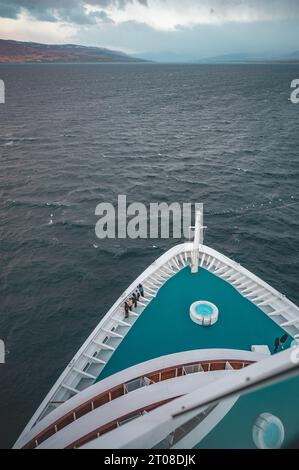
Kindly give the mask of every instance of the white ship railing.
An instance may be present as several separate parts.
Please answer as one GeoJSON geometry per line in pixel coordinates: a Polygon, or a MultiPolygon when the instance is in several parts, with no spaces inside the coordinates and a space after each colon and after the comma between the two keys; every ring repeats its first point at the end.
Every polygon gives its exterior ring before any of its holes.
{"type": "MultiPolygon", "coordinates": [[[[26,427],[21,437],[26,433],[41,419],[62,403],[89,387],[93,384],[123,339],[147,306],[155,297],[160,289],[170,278],[190,264],[194,247],[193,243],[185,243],[174,247],[164,254],[157,260],[128,288],[107,313],[80,349],[44,400],[26,427]],[[137,288],[140,283],[144,286],[145,298],[140,300],[138,308],[131,313],[129,319],[124,319],[124,302],[137,288]]],[[[299,334],[299,308],[283,295],[243,267],[220,253],[202,244],[199,254],[199,266],[208,270],[232,285],[245,297],[258,307],[289,334],[294,337],[299,334]]]]}
{"type": "MultiPolygon", "coordinates": [[[[240,396],[240,389],[251,386],[254,391],[255,384],[259,384],[289,370],[292,364],[292,349],[267,358],[230,376],[228,381],[226,376],[214,383],[208,384],[193,392],[175,400],[150,413],[143,416],[128,424],[123,428],[119,428],[88,443],[81,448],[86,449],[129,449],[151,449],[163,442],[177,430],[182,427],[201,414],[207,407],[217,403],[225,407],[232,399],[240,396]],[[223,400],[224,395],[228,398],[223,400]]],[[[203,425],[197,432],[193,432],[186,436],[184,446],[180,440],[178,448],[190,449],[196,445],[210,432],[229,410],[220,413],[220,408],[216,407],[216,415],[204,420],[203,425]]],[[[256,385],[258,389],[262,386],[256,385]]]]}
{"type": "MultiPolygon", "coordinates": [[[[28,432],[24,438],[18,441],[18,448],[34,449],[52,437],[70,426],[90,413],[111,403],[123,396],[133,392],[138,389],[148,387],[171,379],[201,372],[203,377],[207,375],[214,378],[218,373],[237,371],[265,358],[264,354],[253,352],[237,350],[214,349],[181,352],[154,359],[132,367],[113,375],[90,387],[81,393],[73,397],[64,404],[49,414],[28,432]]],[[[121,407],[122,414],[125,408],[121,407]]],[[[82,427],[82,436],[85,433],[82,427]]]]}
{"type": "Polygon", "coordinates": [[[122,340],[150,302],[154,299],[161,287],[165,282],[190,263],[192,243],[175,246],[163,255],[144,271],[122,295],[104,317],[80,349],[59,378],[42,403],[26,427],[21,436],[26,433],[41,419],[58,406],[73,396],[81,392],[94,383],[97,378],[122,340]],[[138,308],[131,312],[129,319],[124,319],[124,303],[138,287],[139,283],[143,285],[146,297],[140,299],[138,308]]]}

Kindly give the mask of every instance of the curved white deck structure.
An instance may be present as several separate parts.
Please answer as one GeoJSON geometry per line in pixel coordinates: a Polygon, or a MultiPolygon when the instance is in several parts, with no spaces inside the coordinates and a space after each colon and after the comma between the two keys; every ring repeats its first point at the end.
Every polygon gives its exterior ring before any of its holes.
{"type": "MultiPolygon", "coordinates": [[[[83,345],[57,381],[28,424],[16,444],[17,449],[29,441],[28,436],[33,436],[47,417],[53,418],[70,403],[71,404],[93,389],[95,381],[123,339],[147,306],[155,297],[160,288],[169,279],[192,262],[194,255],[194,244],[186,243],[174,247],[156,261],[126,290],[101,321],[83,345]],[[124,320],[123,303],[141,282],[144,286],[145,298],[140,301],[137,309],[131,314],[129,319],[124,320]]],[[[284,296],[242,266],[216,251],[204,245],[199,248],[198,257],[200,266],[228,282],[246,298],[252,302],[293,337],[299,335],[299,308],[284,296]]]]}
{"type": "Polygon", "coordinates": [[[137,410],[141,410],[189,393],[220,378],[225,374],[231,374],[263,359],[264,355],[246,351],[230,350],[195,350],[171,355],[148,361],[120,372],[97,383],[75,396],[46,416],[27,433],[20,438],[16,445],[17,448],[61,448],[70,446],[80,438],[108,424],[119,422],[121,417],[128,416],[137,410]]]}
{"type": "Polygon", "coordinates": [[[292,351],[288,350],[266,359],[230,375],[229,380],[225,377],[221,378],[214,384],[208,384],[200,388],[200,395],[197,390],[183,397],[177,399],[152,412],[141,417],[134,422],[127,424],[125,428],[119,428],[83,446],[83,449],[114,449],[117,441],[117,449],[139,449],[164,448],[163,443],[167,443],[175,431],[179,429],[185,430],[185,434],[177,446],[169,446],[173,448],[192,448],[202,440],[217,424],[231,408],[233,398],[237,399],[240,387],[246,387],[250,383],[252,387],[257,383],[289,369],[291,360],[292,351]],[[205,418],[204,425],[199,429],[195,427],[188,433],[193,422],[202,418],[209,408],[213,411],[205,418]],[[207,407],[207,403],[218,403],[221,396],[220,408],[212,408],[213,404],[207,407]],[[228,401],[222,398],[226,393],[231,395],[228,401]]]}

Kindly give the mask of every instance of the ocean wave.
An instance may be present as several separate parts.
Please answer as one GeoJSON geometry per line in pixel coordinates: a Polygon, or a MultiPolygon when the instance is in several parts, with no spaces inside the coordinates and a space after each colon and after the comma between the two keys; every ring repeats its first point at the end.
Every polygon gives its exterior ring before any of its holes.
{"type": "Polygon", "coordinates": [[[52,202],[47,202],[44,204],[48,207],[52,207],[54,208],[61,207],[70,207],[71,205],[72,204],[62,201],[54,201],[52,202]]]}
{"type": "Polygon", "coordinates": [[[75,229],[73,228],[82,229],[95,229],[95,224],[93,224],[86,222],[82,220],[75,221],[67,220],[57,220],[59,221],[54,221],[53,224],[56,227],[63,227],[69,229],[75,229]]]}
{"type": "Polygon", "coordinates": [[[34,137],[18,137],[10,136],[8,137],[0,137],[0,144],[2,143],[4,146],[9,144],[10,145],[14,145],[12,144],[19,143],[34,142],[39,140],[38,138],[34,137]]]}
{"type": "Polygon", "coordinates": [[[38,208],[47,207],[51,208],[70,207],[70,204],[62,201],[45,202],[29,200],[14,199],[8,198],[5,202],[6,206],[17,207],[23,207],[38,208]]]}

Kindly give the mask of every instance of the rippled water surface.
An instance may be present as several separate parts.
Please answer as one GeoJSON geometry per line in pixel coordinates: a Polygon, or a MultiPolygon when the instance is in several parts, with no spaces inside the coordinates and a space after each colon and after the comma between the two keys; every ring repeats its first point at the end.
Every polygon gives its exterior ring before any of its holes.
{"type": "Polygon", "coordinates": [[[116,203],[118,194],[126,194],[129,202],[201,202],[205,203],[206,243],[237,260],[299,304],[298,273],[299,249],[299,187],[298,145],[299,141],[299,107],[289,102],[291,81],[299,76],[299,65],[222,66],[126,65],[11,65],[0,67],[0,78],[6,82],[6,104],[0,106],[0,336],[7,343],[7,364],[0,367],[0,448],[12,444],[62,370],[117,297],[156,258],[177,240],[100,241],[95,238],[95,206],[102,201],[116,203]]]}

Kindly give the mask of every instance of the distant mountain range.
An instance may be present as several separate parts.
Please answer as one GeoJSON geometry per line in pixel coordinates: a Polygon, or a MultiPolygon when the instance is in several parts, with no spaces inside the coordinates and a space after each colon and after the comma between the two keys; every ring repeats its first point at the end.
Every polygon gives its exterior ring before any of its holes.
{"type": "Polygon", "coordinates": [[[213,57],[201,59],[196,63],[209,64],[220,64],[253,63],[299,63],[299,51],[286,54],[282,55],[276,54],[263,54],[257,55],[245,53],[231,54],[221,55],[213,57]]]}
{"type": "Polygon", "coordinates": [[[218,64],[257,63],[287,63],[285,62],[295,63],[299,63],[299,51],[286,54],[280,54],[262,53],[258,54],[240,53],[234,53],[198,59],[195,57],[187,54],[164,51],[159,52],[148,52],[140,53],[139,56],[144,59],[160,63],[179,63],[202,64],[218,64]]]}
{"type": "Polygon", "coordinates": [[[242,53],[221,55],[204,58],[197,60],[192,57],[180,53],[163,51],[154,53],[141,53],[138,55],[132,54],[131,56],[119,51],[115,51],[104,48],[96,47],[91,47],[71,44],[61,45],[53,45],[29,42],[23,42],[11,40],[0,40],[0,63],[107,63],[117,62],[128,63],[150,62],[167,63],[217,64],[276,63],[299,63],[299,51],[294,52],[282,55],[265,53],[255,54],[242,53]]]}
{"type": "Polygon", "coordinates": [[[184,63],[195,62],[194,57],[189,57],[188,55],[169,51],[161,51],[159,52],[144,52],[137,55],[133,54],[134,57],[139,57],[147,61],[155,62],[160,63],[184,63]]]}
{"type": "Polygon", "coordinates": [[[95,47],[89,47],[71,44],[67,45],[51,45],[29,42],[22,42],[10,40],[0,40],[0,63],[59,63],[57,62],[77,63],[81,62],[88,63],[96,63],[119,62],[127,63],[132,62],[144,62],[144,60],[136,57],[131,57],[124,53],[103,48],[95,47]]]}

